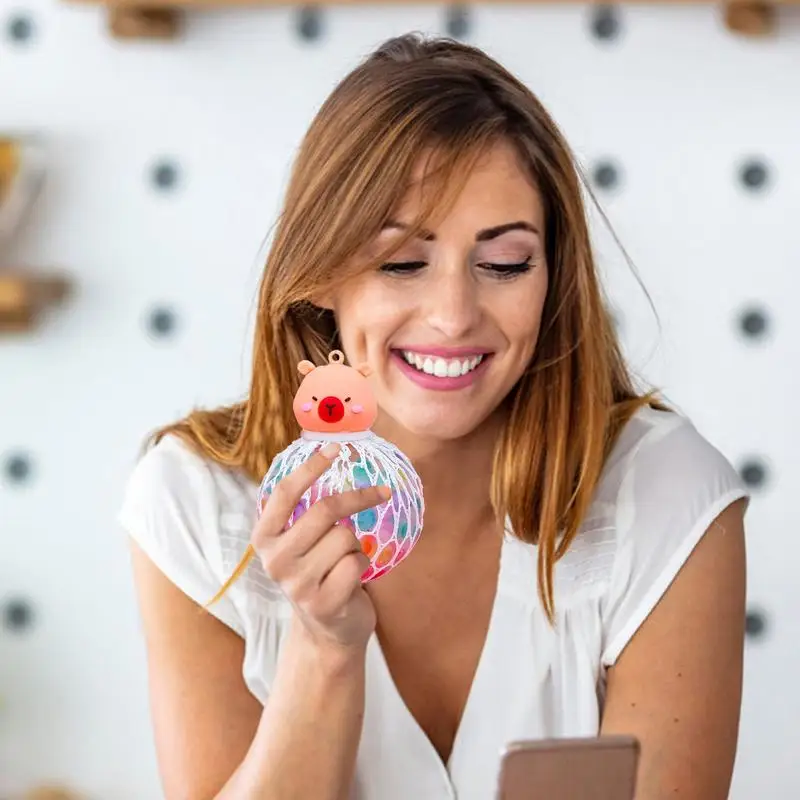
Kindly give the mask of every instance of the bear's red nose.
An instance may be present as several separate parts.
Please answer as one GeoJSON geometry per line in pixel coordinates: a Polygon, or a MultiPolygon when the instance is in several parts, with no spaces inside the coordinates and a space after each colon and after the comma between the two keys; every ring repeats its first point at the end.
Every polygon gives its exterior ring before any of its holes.
{"type": "Polygon", "coordinates": [[[344,415],[344,405],[340,399],[334,396],[323,397],[319,404],[318,415],[322,421],[328,423],[335,423],[341,420],[344,415]]]}

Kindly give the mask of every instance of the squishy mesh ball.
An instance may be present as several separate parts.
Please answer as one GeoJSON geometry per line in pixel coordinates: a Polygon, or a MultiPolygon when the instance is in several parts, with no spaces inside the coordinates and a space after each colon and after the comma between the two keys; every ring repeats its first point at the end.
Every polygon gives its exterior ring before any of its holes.
{"type": "MultiPolygon", "coordinates": [[[[315,501],[328,495],[375,485],[386,485],[392,489],[391,500],[338,521],[351,529],[358,539],[362,550],[370,560],[370,566],[361,577],[364,583],[384,575],[406,558],[418,540],[422,529],[424,504],[421,481],[408,458],[397,447],[368,430],[341,443],[342,450],[325,474],[305,492],[287,524],[287,528],[296,523],[315,501]]],[[[307,460],[325,442],[300,438],[276,456],[261,484],[258,500],[259,516],[277,483],[307,460]]]]}

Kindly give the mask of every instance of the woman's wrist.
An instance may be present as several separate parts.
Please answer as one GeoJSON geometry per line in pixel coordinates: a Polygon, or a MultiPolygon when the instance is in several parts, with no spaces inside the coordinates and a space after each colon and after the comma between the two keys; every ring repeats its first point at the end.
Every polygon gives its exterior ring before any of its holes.
{"type": "Polygon", "coordinates": [[[295,617],[291,620],[286,645],[294,657],[329,676],[350,675],[362,671],[365,665],[367,642],[352,644],[345,644],[309,631],[302,621],[295,617]]]}
{"type": "Polygon", "coordinates": [[[352,778],[364,716],[366,647],[344,647],[311,634],[299,619],[292,618],[282,645],[278,667],[253,745],[235,783],[231,784],[230,797],[312,797],[331,800],[347,797],[352,778]]]}

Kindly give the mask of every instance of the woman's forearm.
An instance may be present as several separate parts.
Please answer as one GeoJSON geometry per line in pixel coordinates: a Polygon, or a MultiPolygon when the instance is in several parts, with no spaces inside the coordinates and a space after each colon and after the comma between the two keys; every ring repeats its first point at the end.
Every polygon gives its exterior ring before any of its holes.
{"type": "Polygon", "coordinates": [[[216,800],[292,800],[312,797],[316,800],[344,800],[349,794],[363,721],[365,681],[365,653],[347,654],[330,649],[321,649],[309,641],[299,629],[290,631],[281,654],[275,679],[254,740],[243,763],[218,796],[216,800]]]}

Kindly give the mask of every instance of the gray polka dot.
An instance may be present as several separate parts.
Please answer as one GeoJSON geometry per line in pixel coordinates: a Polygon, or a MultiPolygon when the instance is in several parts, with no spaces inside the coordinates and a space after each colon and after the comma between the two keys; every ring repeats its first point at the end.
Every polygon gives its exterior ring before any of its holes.
{"type": "Polygon", "coordinates": [[[592,9],[591,16],[590,30],[593,37],[596,39],[607,42],[615,40],[621,35],[622,26],[618,9],[611,5],[601,5],[592,9]]]}
{"type": "Polygon", "coordinates": [[[768,333],[769,327],[769,319],[767,313],[762,309],[753,307],[742,311],[739,318],[739,327],[742,334],[745,338],[752,340],[757,340],[763,338],[768,333]]]}
{"type": "Polygon", "coordinates": [[[14,14],[7,20],[7,35],[10,40],[17,43],[27,43],[34,37],[35,27],[32,18],[24,14],[14,14]]]}
{"type": "Polygon", "coordinates": [[[592,182],[599,188],[605,190],[611,190],[617,188],[621,182],[621,168],[609,159],[604,159],[597,162],[592,169],[592,182]]]}
{"type": "Polygon", "coordinates": [[[454,39],[463,40],[469,37],[472,26],[472,20],[470,11],[468,7],[461,5],[455,5],[447,7],[446,12],[445,29],[448,36],[454,39]]]}
{"type": "Polygon", "coordinates": [[[148,319],[148,329],[151,336],[161,339],[167,338],[174,334],[177,326],[177,318],[175,313],[172,309],[165,307],[156,307],[149,312],[148,319]]]}
{"type": "Polygon", "coordinates": [[[768,479],[768,472],[766,464],[762,460],[755,458],[750,458],[743,462],[739,468],[739,472],[743,480],[747,486],[753,489],[763,489],[768,479]]]}
{"type": "Polygon", "coordinates": [[[30,458],[26,455],[22,453],[15,453],[7,457],[4,466],[4,472],[8,481],[14,484],[21,484],[26,482],[30,479],[32,472],[32,466],[30,458]]]}
{"type": "Polygon", "coordinates": [[[16,598],[7,602],[3,608],[3,616],[4,626],[8,629],[17,632],[21,632],[32,627],[33,621],[33,612],[31,606],[26,600],[20,598],[16,598]]]}
{"type": "Polygon", "coordinates": [[[745,629],[746,636],[751,639],[761,639],[765,637],[767,633],[767,622],[766,617],[763,611],[756,609],[748,609],[746,616],[745,629]]]}
{"type": "Polygon", "coordinates": [[[179,180],[180,171],[177,165],[170,161],[164,160],[156,163],[152,169],[151,178],[154,187],[160,191],[167,191],[175,188],[179,180]]]}
{"type": "Polygon", "coordinates": [[[321,9],[314,7],[304,7],[298,12],[297,19],[297,32],[300,38],[306,41],[316,41],[322,37],[324,28],[321,9]]]}
{"type": "Polygon", "coordinates": [[[770,178],[769,170],[767,166],[763,161],[756,159],[752,159],[745,162],[740,168],[739,175],[739,179],[743,187],[748,191],[758,191],[764,189],[768,185],[770,178]]]}

